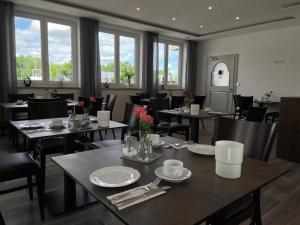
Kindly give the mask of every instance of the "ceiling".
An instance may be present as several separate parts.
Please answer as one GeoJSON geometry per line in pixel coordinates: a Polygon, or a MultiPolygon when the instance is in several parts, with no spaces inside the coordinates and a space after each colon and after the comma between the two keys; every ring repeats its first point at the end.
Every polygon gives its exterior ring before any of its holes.
{"type": "Polygon", "coordinates": [[[103,22],[129,27],[139,30],[143,30],[159,32],[164,35],[171,35],[179,38],[194,39],[202,39],[241,34],[251,32],[289,26],[300,25],[300,6],[281,8],[297,2],[297,0],[48,0],[44,1],[38,0],[12,0],[17,3],[46,9],[78,16],[87,16],[96,18],[103,22]],[[212,10],[208,10],[209,6],[211,6],[212,10]],[[241,18],[236,21],[236,17],[241,18]],[[204,25],[204,29],[199,27],[204,25]],[[139,12],[136,8],[140,8],[139,12]]]}

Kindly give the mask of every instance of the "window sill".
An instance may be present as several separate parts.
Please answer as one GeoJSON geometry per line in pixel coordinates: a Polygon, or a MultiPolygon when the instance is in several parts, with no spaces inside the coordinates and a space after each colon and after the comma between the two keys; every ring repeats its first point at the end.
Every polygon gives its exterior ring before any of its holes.
{"type": "Polygon", "coordinates": [[[28,87],[22,86],[18,86],[18,89],[80,89],[80,87],[76,86],[68,86],[64,87],[50,86],[34,86],[28,87]]]}

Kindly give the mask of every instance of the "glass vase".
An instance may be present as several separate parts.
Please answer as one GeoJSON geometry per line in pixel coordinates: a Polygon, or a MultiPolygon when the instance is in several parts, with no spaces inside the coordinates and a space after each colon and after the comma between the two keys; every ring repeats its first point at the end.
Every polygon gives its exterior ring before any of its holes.
{"type": "Polygon", "coordinates": [[[152,145],[150,140],[149,137],[148,133],[140,132],[139,133],[139,142],[138,149],[137,158],[144,161],[148,161],[152,156],[152,145]]]}

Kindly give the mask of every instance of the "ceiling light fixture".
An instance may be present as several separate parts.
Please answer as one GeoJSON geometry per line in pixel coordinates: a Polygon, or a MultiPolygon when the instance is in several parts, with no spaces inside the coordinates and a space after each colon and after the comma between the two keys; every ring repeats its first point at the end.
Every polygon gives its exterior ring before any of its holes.
{"type": "Polygon", "coordinates": [[[174,17],[173,16],[172,21],[175,21],[177,19],[174,17]]]}
{"type": "Polygon", "coordinates": [[[138,7],[135,9],[138,11],[142,10],[138,7]]]}
{"type": "Polygon", "coordinates": [[[211,10],[214,8],[211,6],[209,6],[208,9],[211,10]]]}
{"type": "Polygon", "coordinates": [[[237,20],[238,20],[241,18],[239,17],[234,18],[237,20]]]}

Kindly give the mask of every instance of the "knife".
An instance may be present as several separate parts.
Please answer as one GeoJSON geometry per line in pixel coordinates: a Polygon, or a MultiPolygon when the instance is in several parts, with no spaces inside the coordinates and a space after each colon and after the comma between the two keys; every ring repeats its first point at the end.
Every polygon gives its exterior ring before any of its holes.
{"type": "Polygon", "coordinates": [[[166,193],[166,190],[170,189],[172,187],[168,186],[163,186],[165,187],[156,188],[158,189],[151,190],[147,192],[142,195],[138,196],[137,197],[126,200],[123,201],[117,204],[116,203],[116,207],[120,210],[121,210],[130,206],[143,202],[147,200],[155,197],[166,193]]]}

